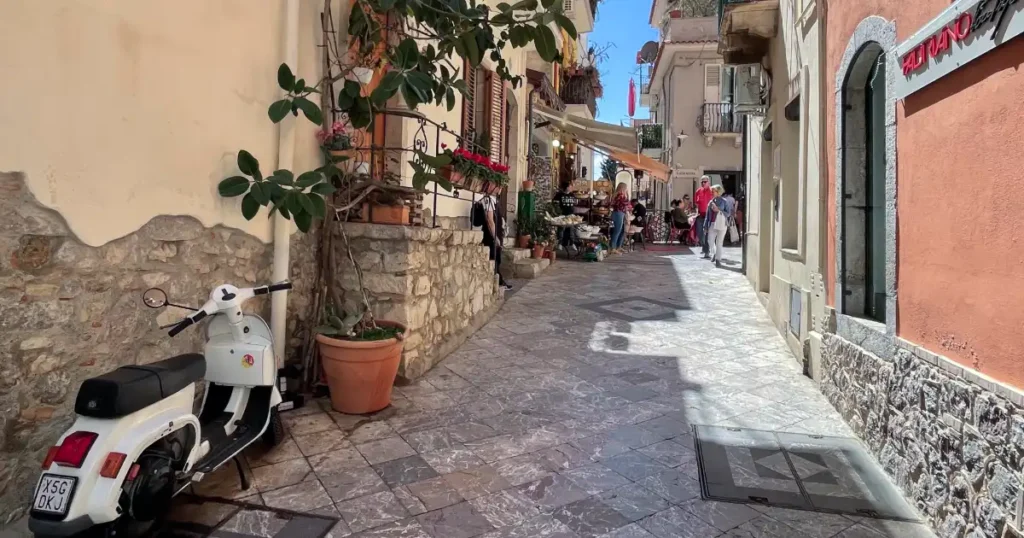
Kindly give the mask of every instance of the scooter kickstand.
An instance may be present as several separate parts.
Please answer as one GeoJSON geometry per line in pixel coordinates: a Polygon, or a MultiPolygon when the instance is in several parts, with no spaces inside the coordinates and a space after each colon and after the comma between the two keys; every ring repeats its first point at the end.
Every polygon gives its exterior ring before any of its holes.
{"type": "Polygon", "coordinates": [[[233,460],[234,460],[238,474],[240,479],[241,489],[246,490],[250,489],[250,482],[247,476],[245,475],[240,458],[236,456],[233,460]]]}

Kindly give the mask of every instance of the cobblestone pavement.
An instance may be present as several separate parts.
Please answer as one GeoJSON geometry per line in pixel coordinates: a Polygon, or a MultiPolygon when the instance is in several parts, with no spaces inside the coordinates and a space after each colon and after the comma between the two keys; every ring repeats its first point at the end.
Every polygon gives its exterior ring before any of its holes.
{"type": "MultiPolygon", "coordinates": [[[[227,497],[280,510],[322,514],[339,519],[328,536],[457,538],[484,537],[708,537],[863,538],[932,536],[918,525],[793,510],[701,501],[691,424],[725,425],[799,433],[852,436],[840,418],[801,371],[734,262],[720,270],[694,256],[649,251],[629,254],[600,263],[560,262],[513,295],[492,322],[416,384],[397,388],[393,407],[369,419],[335,414],[321,401],[285,415],[292,438],[269,454],[250,454],[247,460],[256,490],[240,493],[233,467],[205,479],[198,495],[227,497]]],[[[175,517],[221,523],[221,531],[273,537],[285,524],[271,514],[212,503],[182,506],[175,517]]]]}

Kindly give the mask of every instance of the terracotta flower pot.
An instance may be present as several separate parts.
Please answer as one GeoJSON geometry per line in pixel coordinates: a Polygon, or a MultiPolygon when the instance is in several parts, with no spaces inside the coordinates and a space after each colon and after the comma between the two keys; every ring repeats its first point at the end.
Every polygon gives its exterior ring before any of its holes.
{"type": "Polygon", "coordinates": [[[542,245],[538,245],[533,247],[531,255],[532,259],[541,259],[544,257],[545,247],[542,245]]]}
{"type": "Polygon", "coordinates": [[[536,183],[532,180],[524,180],[522,184],[523,190],[527,192],[529,192],[533,191],[535,184],[536,183]]]}
{"type": "Polygon", "coordinates": [[[557,256],[556,251],[550,249],[546,249],[544,253],[543,257],[549,259],[553,264],[555,261],[557,256]]]}
{"type": "Polygon", "coordinates": [[[456,171],[451,165],[447,165],[439,170],[439,175],[447,180],[455,186],[460,187],[469,187],[472,182],[461,173],[456,171]]]}
{"type": "Polygon", "coordinates": [[[529,244],[532,238],[530,235],[521,235],[517,237],[516,246],[521,249],[529,248],[529,244]]]}
{"type": "Polygon", "coordinates": [[[373,204],[370,207],[370,222],[378,224],[383,224],[404,225],[409,223],[409,218],[410,210],[408,206],[389,206],[373,204]]]}
{"type": "MultiPolygon", "coordinates": [[[[332,408],[339,412],[349,414],[363,414],[375,412],[387,407],[390,403],[393,384],[399,367],[404,341],[396,338],[376,341],[358,341],[333,338],[318,334],[316,338],[322,360],[322,366],[330,391],[332,408]]],[[[378,326],[402,328],[404,335],[409,333],[404,326],[394,322],[378,321],[378,326]]]]}

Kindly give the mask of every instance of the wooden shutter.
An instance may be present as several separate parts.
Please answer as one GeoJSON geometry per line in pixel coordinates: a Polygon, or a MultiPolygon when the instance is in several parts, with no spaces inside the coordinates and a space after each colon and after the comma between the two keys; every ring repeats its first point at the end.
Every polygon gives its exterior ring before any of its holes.
{"type": "Polygon", "coordinates": [[[721,102],[721,82],[722,74],[721,70],[722,64],[706,64],[704,67],[705,70],[704,77],[705,103],[717,103],[721,102]]]}
{"type": "Polygon", "coordinates": [[[490,148],[492,160],[503,162],[505,109],[505,89],[504,84],[500,77],[495,73],[491,73],[491,105],[489,108],[490,115],[489,120],[489,129],[491,140],[490,148]]]}
{"type": "Polygon", "coordinates": [[[466,92],[463,98],[462,115],[462,148],[469,149],[472,143],[472,138],[476,131],[476,102],[477,74],[475,70],[468,61],[464,61],[463,78],[466,84],[466,92]]]}

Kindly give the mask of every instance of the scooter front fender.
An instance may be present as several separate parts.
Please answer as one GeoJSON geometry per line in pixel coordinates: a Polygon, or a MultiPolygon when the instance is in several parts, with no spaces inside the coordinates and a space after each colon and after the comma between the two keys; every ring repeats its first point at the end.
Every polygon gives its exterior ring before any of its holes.
{"type": "MultiPolygon", "coordinates": [[[[169,397],[136,412],[116,419],[101,419],[79,416],[60,441],[73,432],[82,431],[93,432],[99,434],[80,468],[66,467],[54,464],[42,473],[77,479],[67,513],[63,518],[30,510],[29,527],[35,533],[58,536],[70,536],[90,526],[106,524],[120,518],[119,503],[122,486],[131,467],[145,449],[161,438],[177,430],[190,425],[194,426],[198,438],[200,432],[198,420],[192,412],[195,389],[194,383],[169,397]],[[126,454],[126,458],[115,478],[106,478],[99,475],[107,456],[111,452],[126,454]]],[[[195,457],[196,447],[194,443],[188,458],[195,457]]]]}

